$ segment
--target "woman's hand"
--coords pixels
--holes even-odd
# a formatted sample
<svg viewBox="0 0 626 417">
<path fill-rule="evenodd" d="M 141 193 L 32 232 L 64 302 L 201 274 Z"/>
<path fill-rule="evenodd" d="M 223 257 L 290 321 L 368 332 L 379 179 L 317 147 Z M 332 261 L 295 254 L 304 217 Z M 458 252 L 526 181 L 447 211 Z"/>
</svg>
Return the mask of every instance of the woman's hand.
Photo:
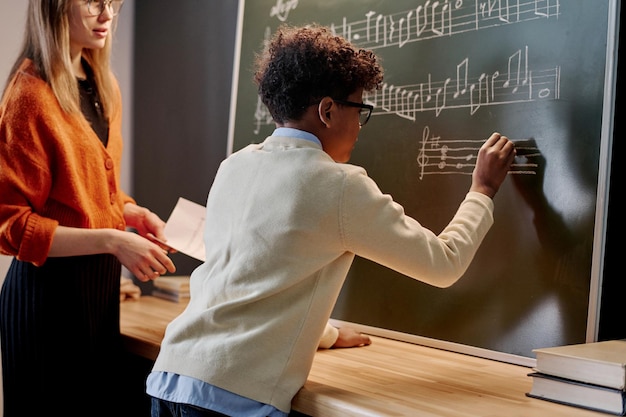
<svg viewBox="0 0 626 417">
<path fill-rule="evenodd" d="M 124 215 L 127 226 L 136 230 L 138 235 L 136 239 L 131 237 L 123 242 L 116 255 L 123 265 L 141 281 L 148 281 L 168 272 L 175 272 L 175 266 L 167 254 L 171 249 L 164 243 L 166 239 L 164 231 L 165 223 L 157 214 L 144 207 L 128 202 L 124 207 Z"/>
<path fill-rule="evenodd" d="M 135 233 L 124 231 L 118 231 L 115 238 L 112 252 L 120 261 L 135 277 L 141 281 L 148 281 L 168 272 L 172 273 L 176 271 L 175 265 L 169 257 L 167 251 L 151 241 Z"/>
<path fill-rule="evenodd" d="M 152 212 L 148 209 L 128 202 L 124 207 L 124 216 L 127 226 L 136 230 L 139 235 L 147 238 L 150 234 L 160 240 L 165 241 L 165 235 L 164 233 L 165 223 L 157 214 Z"/>
<path fill-rule="evenodd" d="M 150 240 L 154 243 L 158 245 L 164 250 L 170 253 L 176 252 L 176 250 L 167 245 L 166 238 L 164 233 L 165 223 L 158 215 L 145 208 L 131 203 L 127 203 L 124 208 L 124 214 L 127 226 L 134 229 L 135 229 L 139 235 L 144 237 Z"/>
<path fill-rule="evenodd" d="M 147 281 L 167 272 L 173 273 L 176 269 L 167 252 L 158 245 L 134 232 L 109 228 L 103 229 L 93 229 L 58 226 L 53 237 L 48 256 L 53 257 L 78 256 L 106 253 L 116 256 L 121 263 L 141 281 Z"/>
</svg>

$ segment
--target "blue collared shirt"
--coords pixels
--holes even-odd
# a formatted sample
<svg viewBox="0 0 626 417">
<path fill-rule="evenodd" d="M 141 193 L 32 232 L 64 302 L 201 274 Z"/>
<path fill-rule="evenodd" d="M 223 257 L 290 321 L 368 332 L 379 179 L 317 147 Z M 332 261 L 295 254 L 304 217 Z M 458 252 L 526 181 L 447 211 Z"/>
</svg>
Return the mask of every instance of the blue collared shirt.
<svg viewBox="0 0 626 417">
<path fill-rule="evenodd" d="M 318 144 L 321 146 L 321 143 L 317 137 L 311 133 L 301 130 L 293 128 L 283 127 L 279 127 L 274 130 L 272 136 L 280 136 L 293 137 L 308 140 Z"/>
<path fill-rule="evenodd" d="M 193 405 L 205 409 L 209 409 L 233 417 L 285 417 L 289 415 L 272 406 L 244 397 L 191 377 L 165 372 L 153 372 L 148 375 L 146 383 L 146 391 L 149 396 L 173 402 Z"/>
</svg>

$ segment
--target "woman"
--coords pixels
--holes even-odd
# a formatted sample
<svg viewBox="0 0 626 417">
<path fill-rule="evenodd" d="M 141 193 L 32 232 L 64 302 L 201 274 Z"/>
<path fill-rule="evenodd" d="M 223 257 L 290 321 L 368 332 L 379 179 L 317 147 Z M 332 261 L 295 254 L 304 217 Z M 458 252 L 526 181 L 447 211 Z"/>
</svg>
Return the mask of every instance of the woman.
<svg viewBox="0 0 626 417">
<path fill-rule="evenodd" d="M 142 282 L 176 270 L 166 251 L 150 238 L 164 239 L 164 222 L 155 214 L 140 206 L 120 189 L 120 169 L 122 152 L 120 91 L 109 65 L 115 19 L 124 0 L 30 0 L 22 50 L 12 69 L 0 103 L 0 253 L 14 256 L 0 294 L 0 319 L 5 417 L 44 415 L 60 405 L 64 415 L 120 415 L 118 399 L 121 393 L 112 378 L 125 379 L 120 373 L 119 289 L 122 264 Z M 89 410 L 75 410 L 71 403 L 91 405 Z"/>
</svg>

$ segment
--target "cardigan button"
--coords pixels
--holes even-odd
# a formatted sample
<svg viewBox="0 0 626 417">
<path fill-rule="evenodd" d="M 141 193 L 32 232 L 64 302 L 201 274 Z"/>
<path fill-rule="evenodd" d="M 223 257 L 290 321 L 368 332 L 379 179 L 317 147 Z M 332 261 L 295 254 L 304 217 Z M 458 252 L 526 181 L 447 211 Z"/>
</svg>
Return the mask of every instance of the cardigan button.
<svg viewBox="0 0 626 417">
<path fill-rule="evenodd" d="M 109 170 L 113 169 L 114 165 L 113 160 L 111 158 L 107 158 L 105 162 L 105 166 L 107 170 Z"/>
</svg>

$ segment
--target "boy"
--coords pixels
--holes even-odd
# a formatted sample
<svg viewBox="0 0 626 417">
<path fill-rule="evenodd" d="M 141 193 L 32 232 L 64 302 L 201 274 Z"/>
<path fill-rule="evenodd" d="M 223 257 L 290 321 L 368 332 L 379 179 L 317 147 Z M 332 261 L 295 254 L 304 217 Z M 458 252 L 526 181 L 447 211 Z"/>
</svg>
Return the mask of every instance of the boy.
<svg viewBox="0 0 626 417">
<path fill-rule="evenodd" d="M 168 326 L 153 372 L 148 376 L 147 391 L 152 397 L 152 417 L 181 416 L 184 410 L 204 416 L 288 416 L 293 397 L 306 381 L 319 340 L 355 255 L 366 258 L 437 287 L 449 287 L 462 276 L 493 222 L 493 198 L 505 178 L 515 155 L 514 144 L 495 132 L 480 149 L 469 191 L 449 225 L 438 236 L 405 214 L 403 208 L 382 192 L 361 167 L 347 164 L 361 128 L 367 123 L 373 107 L 363 104 L 363 93 L 381 87 L 384 72 L 373 52 L 354 48 L 348 41 L 331 33 L 328 27 L 280 27 L 256 62 L 255 78 L 260 97 L 272 115 L 277 129 L 262 144 L 250 145 L 222 162 L 208 197 L 205 235 L 207 260 L 191 274 L 191 299 L 188 308 Z"/>
</svg>

